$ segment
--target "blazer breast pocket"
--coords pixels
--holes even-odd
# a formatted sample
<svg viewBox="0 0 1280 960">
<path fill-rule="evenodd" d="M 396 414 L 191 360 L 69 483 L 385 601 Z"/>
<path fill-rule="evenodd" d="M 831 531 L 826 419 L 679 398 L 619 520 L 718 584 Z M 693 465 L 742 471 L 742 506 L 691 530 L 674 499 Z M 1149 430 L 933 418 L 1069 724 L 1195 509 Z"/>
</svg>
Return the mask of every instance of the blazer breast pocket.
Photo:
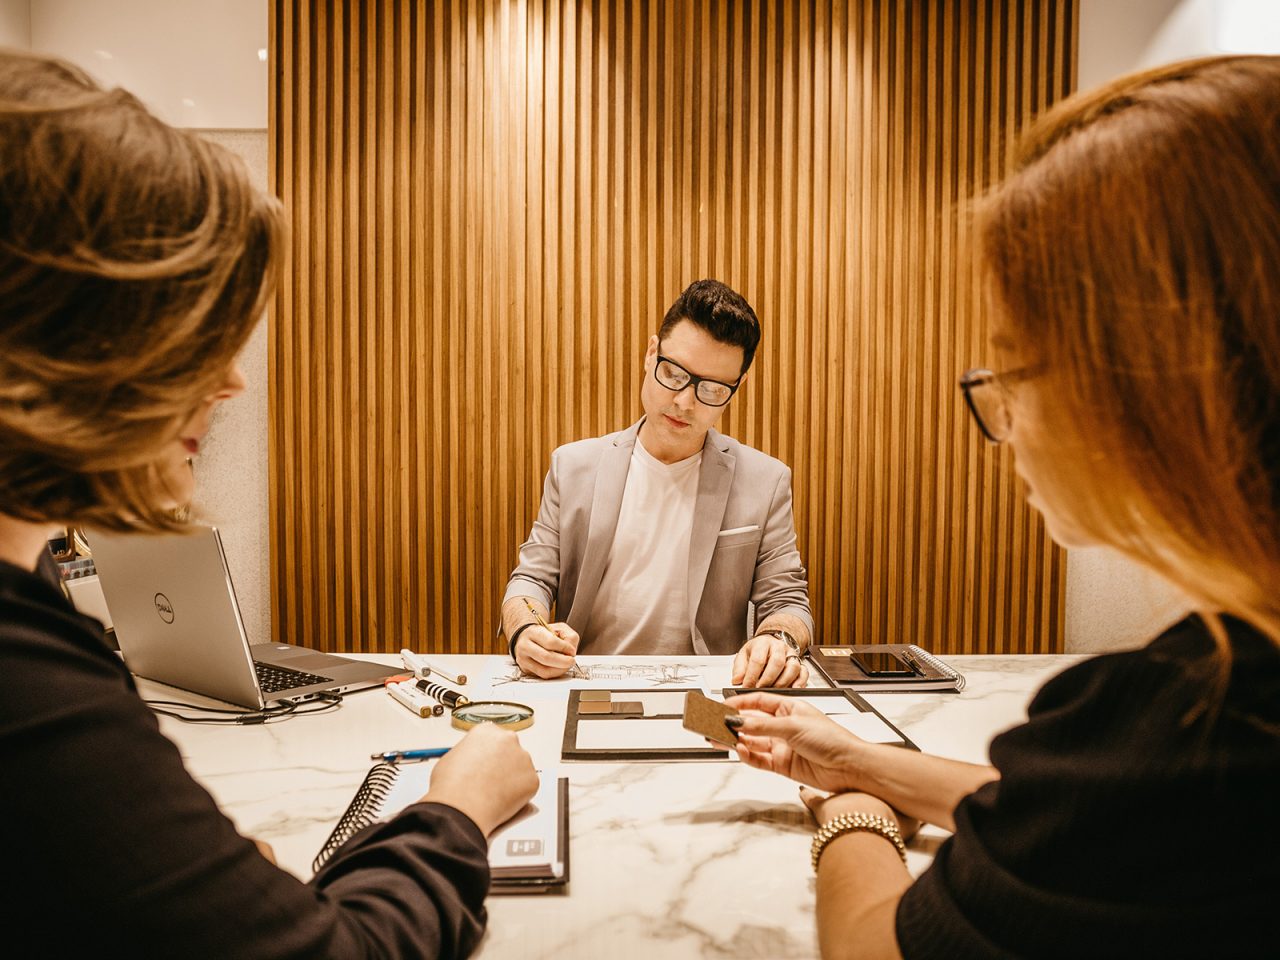
<svg viewBox="0 0 1280 960">
<path fill-rule="evenodd" d="M 717 537 L 716 550 L 720 551 L 758 544 L 762 537 L 762 531 L 760 525 L 750 525 L 720 531 Z"/>
</svg>

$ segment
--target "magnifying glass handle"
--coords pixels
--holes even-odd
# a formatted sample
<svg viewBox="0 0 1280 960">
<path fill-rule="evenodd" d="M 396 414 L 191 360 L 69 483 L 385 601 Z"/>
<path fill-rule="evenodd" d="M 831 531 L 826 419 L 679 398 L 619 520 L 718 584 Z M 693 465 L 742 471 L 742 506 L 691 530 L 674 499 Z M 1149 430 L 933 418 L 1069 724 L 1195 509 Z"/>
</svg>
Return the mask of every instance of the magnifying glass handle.
<svg viewBox="0 0 1280 960">
<path fill-rule="evenodd" d="M 440 684 L 423 679 L 417 681 L 416 686 L 427 694 L 451 709 L 470 702 L 468 698 L 463 695 Z"/>
</svg>

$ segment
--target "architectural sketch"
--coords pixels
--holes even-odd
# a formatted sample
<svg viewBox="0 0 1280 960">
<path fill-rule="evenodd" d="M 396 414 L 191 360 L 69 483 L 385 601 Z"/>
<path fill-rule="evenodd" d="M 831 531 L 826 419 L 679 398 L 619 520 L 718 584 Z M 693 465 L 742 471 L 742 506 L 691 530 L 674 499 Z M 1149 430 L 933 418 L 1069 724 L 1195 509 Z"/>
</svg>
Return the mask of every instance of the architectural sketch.
<svg viewBox="0 0 1280 960">
<path fill-rule="evenodd" d="M 656 686 L 669 685 L 685 685 L 702 682 L 702 675 L 698 670 L 688 664 L 655 662 L 639 664 L 574 664 L 566 675 L 566 679 L 575 680 L 619 682 L 649 682 Z M 506 673 L 495 676 L 493 683 L 494 687 L 510 683 L 531 682 L 545 682 L 534 676 L 525 674 L 513 664 Z"/>
</svg>

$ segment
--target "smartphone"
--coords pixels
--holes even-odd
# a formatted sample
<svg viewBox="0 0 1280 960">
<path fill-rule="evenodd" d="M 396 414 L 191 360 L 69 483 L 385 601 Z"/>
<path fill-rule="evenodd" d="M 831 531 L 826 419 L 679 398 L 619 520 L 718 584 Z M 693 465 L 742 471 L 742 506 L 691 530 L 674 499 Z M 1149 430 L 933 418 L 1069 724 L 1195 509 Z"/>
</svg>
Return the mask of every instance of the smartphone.
<svg viewBox="0 0 1280 960">
<path fill-rule="evenodd" d="M 911 677 L 917 675 L 914 667 L 894 653 L 888 652 L 852 651 L 850 657 L 868 677 Z"/>
</svg>

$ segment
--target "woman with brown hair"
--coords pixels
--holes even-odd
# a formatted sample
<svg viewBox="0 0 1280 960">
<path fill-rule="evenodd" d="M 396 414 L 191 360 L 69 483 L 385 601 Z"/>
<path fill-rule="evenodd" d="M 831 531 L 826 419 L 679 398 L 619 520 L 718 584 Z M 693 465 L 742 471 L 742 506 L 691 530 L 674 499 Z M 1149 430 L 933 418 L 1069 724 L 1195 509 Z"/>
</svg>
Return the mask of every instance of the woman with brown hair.
<svg viewBox="0 0 1280 960">
<path fill-rule="evenodd" d="M 991 295 L 1000 372 L 970 371 L 961 384 L 985 437 L 1012 445 L 1031 502 L 1059 544 L 1111 546 L 1177 584 L 1198 610 L 1140 650 L 1090 659 L 1048 682 L 1030 705 L 1028 722 L 994 739 L 987 768 L 862 742 L 810 709 L 767 694 L 739 697 L 742 760 L 832 793 L 801 790 L 821 826 L 814 843 L 820 941 L 824 956 L 948 957 L 1275 956 L 1272 914 L 1280 900 L 1280 827 L 1273 813 L 1280 753 L 1280 58 L 1223 58 L 1181 64 L 1122 79 L 1055 107 L 1026 137 L 1012 173 L 979 207 L 981 258 Z M 955 831 L 914 885 L 900 843 L 917 819 Z"/>
<path fill-rule="evenodd" d="M 95 621 L 76 612 L 58 588 L 39 574 L 54 525 L 83 524 L 140 532 L 181 528 L 172 510 L 192 493 L 189 458 L 197 455 L 213 408 L 244 388 L 235 359 L 266 304 L 283 239 L 279 203 L 252 188 L 238 160 L 193 134 L 166 127 L 123 90 L 102 91 L 75 68 L 51 60 L 0 52 L 0 763 L 5 783 L 0 802 L 0 840 L 8 873 L 2 907 L 6 937 L 48 955 L 124 952 L 229 957 L 464 956 L 483 930 L 488 877 L 486 834 L 526 803 L 538 781 L 530 760 L 512 733 L 483 724 L 438 762 L 428 795 L 394 819 L 355 837 L 306 885 L 276 867 L 253 842 L 239 835 L 208 794 L 190 778 Z"/>
</svg>

